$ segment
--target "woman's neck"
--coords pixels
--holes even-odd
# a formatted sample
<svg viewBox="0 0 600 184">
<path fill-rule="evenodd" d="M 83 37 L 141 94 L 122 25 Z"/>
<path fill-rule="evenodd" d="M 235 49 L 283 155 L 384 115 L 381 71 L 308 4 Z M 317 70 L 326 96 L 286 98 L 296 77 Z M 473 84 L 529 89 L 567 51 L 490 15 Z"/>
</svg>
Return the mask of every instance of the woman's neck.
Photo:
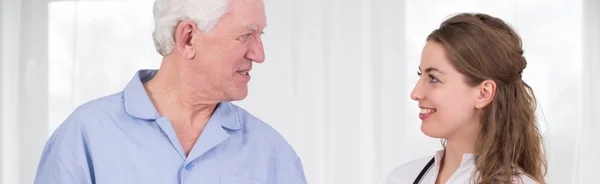
<svg viewBox="0 0 600 184">
<path fill-rule="evenodd" d="M 450 164 L 456 164 L 460 165 L 461 162 L 464 154 L 470 154 L 474 153 L 475 149 L 474 147 L 475 143 L 470 141 L 451 141 L 449 140 L 446 144 L 444 156 L 444 162 Z"/>
<path fill-rule="evenodd" d="M 446 182 L 456 171 L 461 165 L 464 154 L 470 154 L 474 153 L 474 142 L 466 141 L 454 141 L 448 140 L 444 152 L 440 165 L 440 169 L 437 177 L 436 184 L 442 184 Z"/>
</svg>

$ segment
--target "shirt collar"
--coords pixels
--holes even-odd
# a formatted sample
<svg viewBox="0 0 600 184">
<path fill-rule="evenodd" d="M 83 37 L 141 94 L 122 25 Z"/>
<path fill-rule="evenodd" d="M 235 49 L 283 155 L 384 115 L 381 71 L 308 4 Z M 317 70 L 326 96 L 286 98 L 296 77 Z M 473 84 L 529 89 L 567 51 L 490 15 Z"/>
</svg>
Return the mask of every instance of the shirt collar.
<svg viewBox="0 0 600 184">
<path fill-rule="evenodd" d="M 241 123 L 240 117 L 241 117 L 238 111 L 239 109 L 234 105 L 229 102 L 222 102 L 217 105 L 217 106 L 211 118 L 219 121 L 222 127 L 227 129 L 234 130 L 240 130 L 242 127 L 240 121 Z"/>
<path fill-rule="evenodd" d="M 123 100 L 124 106 L 126 113 L 132 116 L 140 119 L 149 120 L 156 120 L 160 117 L 145 89 L 144 84 L 155 76 L 158 70 L 139 70 L 130 81 L 126 86 L 123 91 Z"/>
<path fill-rule="evenodd" d="M 139 70 L 123 90 L 123 103 L 125 110 L 125 112 L 131 116 L 141 119 L 148 120 L 155 120 L 161 117 L 160 116 L 149 97 L 145 89 L 144 84 L 155 76 L 158 70 Z M 220 102 L 217 106 L 213 114 L 210 119 L 218 121 L 222 127 L 232 130 L 238 130 L 242 128 L 240 121 L 240 115 L 237 107 L 229 102 Z"/>
<path fill-rule="evenodd" d="M 462 157 L 460 166 L 458 167 L 473 166 L 474 166 L 475 162 L 474 159 L 474 155 L 471 153 L 464 153 Z M 436 152 L 435 157 L 435 162 L 436 172 L 439 171 L 441 162 L 445 154 L 445 149 L 444 149 Z"/>
</svg>

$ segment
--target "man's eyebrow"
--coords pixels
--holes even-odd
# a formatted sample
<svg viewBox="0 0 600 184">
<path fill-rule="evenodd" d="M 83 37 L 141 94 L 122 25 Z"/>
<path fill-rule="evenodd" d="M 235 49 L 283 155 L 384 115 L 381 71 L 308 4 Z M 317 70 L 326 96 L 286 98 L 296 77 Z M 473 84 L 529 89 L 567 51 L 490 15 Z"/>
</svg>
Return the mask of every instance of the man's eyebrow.
<svg viewBox="0 0 600 184">
<path fill-rule="evenodd" d="M 258 26 L 254 24 L 248 24 L 247 27 L 247 29 L 251 31 L 255 31 L 258 30 Z"/>
<path fill-rule="evenodd" d="M 438 72 L 442 74 L 446 74 L 445 73 L 438 69 L 434 67 L 429 67 L 427 68 L 426 68 L 424 72 L 428 73 L 432 73 L 430 72 L 434 71 Z M 419 66 L 419 71 L 421 71 L 421 69 Z"/>
<path fill-rule="evenodd" d="M 260 27 L 255 24 L 248 24 L 246 27 L 247 30 L 253 32 L 258 30 L 259 28 Z M 266 28 L 266 24 L 265 27 L 262 28 L 264 29 Z"/>
</svg>

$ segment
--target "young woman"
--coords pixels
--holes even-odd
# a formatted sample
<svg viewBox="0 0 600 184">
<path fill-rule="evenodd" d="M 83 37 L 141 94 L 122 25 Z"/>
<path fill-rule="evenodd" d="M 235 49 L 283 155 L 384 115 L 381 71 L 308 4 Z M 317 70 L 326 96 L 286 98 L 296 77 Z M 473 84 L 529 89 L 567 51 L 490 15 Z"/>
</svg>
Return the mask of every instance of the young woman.
<svg viewBox="0 0 600 184">
<path fill-rule="evenodd" d="M 428 36 L 422 54 L 418 74 L 420 78 L 411 94 L 412 99 L 419 102 L 421 125 L 421 131 L 428 136 L 443 139 L 443 148 L 434 155 L 411 161 L 397 168 L 388 176 L 387 184 L 406 184 L 410 183 L 433 184 L 460 184 L 471 183 L 482 184 L 545 183 L 546 162 L 543 147 L 542 137 L 537 127 L 535 114 L 536 100 L 531 88 L 521 79 L 521 75 L 527 64 L 524 57 L 520 38 L 512 28 L 500 19 L 484 14 L 473 14 L 463 13 L 450 18 L 442 23 L 440 27 Z"/>
</svg>

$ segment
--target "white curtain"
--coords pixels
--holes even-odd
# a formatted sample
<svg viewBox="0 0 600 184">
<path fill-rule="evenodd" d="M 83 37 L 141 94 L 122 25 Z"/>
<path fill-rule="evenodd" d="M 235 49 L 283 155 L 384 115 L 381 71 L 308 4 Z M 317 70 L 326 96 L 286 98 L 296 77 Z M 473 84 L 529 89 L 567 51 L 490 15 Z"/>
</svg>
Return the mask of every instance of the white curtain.
<svg viewBox="0 0 600 184">
<path fill-rule="evenodd" d="M 573 173 L 575 183 L 597 183 L 600 170 L 597 165 L 600 164 L 600 147 L 598 143 L 600 139 L 600 97 L 597 95 L 600 94 L 600 1 L 594 0 L 588 0 L 583 3 L 584 10 L 583 13 L 584 17 L 583 22 L 584 26 L 583 71 L 583 81 L 582 79 L 583 93 L 582 97 L 583 105 L 583 111 L 581 112 L 583 120 L 579 130 L 577 148 L 577 162 Z"/>
<path fill-rule="evenodd" d="M 425 36 L 450 15 L 463 11 L 488 13 L 502 18 L 514 26 L 523 38 L 528 67 L 523 76 L 534 89 L 539 101 L 539 121 L 546 137 L 549 166 L 547 180 L 551 183 L 590 184 L 595 182 L 599 163 L 600 146 L 594 140 L 600 140 L 600 99 L 593 94 L 600 94 L 599 34 L 599 4 L 595 0 L 575 1 L 559 0 L 499 1 L 469 0 L 301 0 L 265 0 L 269 26 L 263 35 L 267 61 L 254 67 L 249 98 L 237 103 L 276 128 L 292 145 L 301 157 L 310 184 L 359 184 L 381 183 L 392 169 L 412 159 L 430 155 L 440 147 L 439 140 L 429 138 L 420 132 L 417 104 L 409 99 L 409 94 L 417 79 L 416 73 Z M 151 0 L 91 0 L 69 1 L 25 0 L 0 0 L 1 48 L 0 88 L 1 96 L 0 176 L 2 184 L 32 183 L 42 147 L 51 132 L 79 105 L 90 100 L 120 91 L 139 68 L 158 68 L 161 58 L 155 53 L 151 38 L 152 27 Z"/>
<path fill-rule="evenodd" d="M 48 43 L 47 38 L 47 13 L 46 0 L 0 0 L 1 47 L 0 52 L 0 79 L 1 93 L 0 97 L 1 107 L 0 114 L 1 140 L 0 144 L 1 170 L 0 180 L 3 184 L 26 183 L 32 183 L 32 178 L 37 166 L 44 143 L 48 136 L 48 95 L 47 91 L 48 85 L 48 60 L 46 48 Z"/>
</svg>

